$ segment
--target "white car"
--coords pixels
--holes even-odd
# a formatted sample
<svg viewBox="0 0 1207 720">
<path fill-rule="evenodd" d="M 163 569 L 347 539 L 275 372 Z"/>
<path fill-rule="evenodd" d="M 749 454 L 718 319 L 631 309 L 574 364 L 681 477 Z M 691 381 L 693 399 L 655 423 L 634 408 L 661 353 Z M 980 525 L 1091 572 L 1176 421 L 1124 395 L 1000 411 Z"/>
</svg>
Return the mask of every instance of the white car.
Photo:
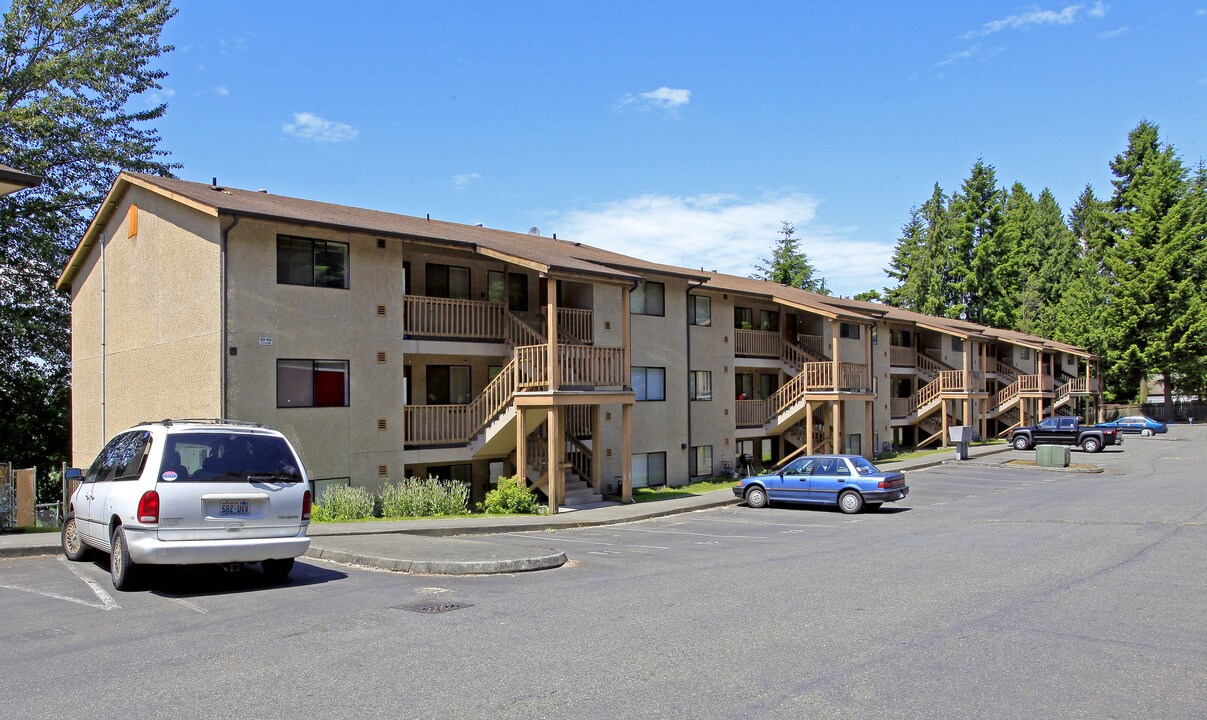
<svg viewBox="0 0 1207 720">
<path fill-rule="evenodd" d="M 114 588 L 128 590 L 138 575 L 139 565 L 260 563 L 263 573 L 272 580 L 283 580 L 292 569 L 296 557 L 305 553 L 311 541 L 306 535 L 310 519 L 312 495 L 308 478 L 297 454 L 283 434 L 257 424 L 228 421 L 167 420 L 140 424 L 112 438 L 85 473 L 71 468 L 66 477 L 82 481 L 72 495 L 62 531 L 62 547 L 68 560 L 82 560 L 91 547 L 111 555 L 110 568 Z"/>
</svg>

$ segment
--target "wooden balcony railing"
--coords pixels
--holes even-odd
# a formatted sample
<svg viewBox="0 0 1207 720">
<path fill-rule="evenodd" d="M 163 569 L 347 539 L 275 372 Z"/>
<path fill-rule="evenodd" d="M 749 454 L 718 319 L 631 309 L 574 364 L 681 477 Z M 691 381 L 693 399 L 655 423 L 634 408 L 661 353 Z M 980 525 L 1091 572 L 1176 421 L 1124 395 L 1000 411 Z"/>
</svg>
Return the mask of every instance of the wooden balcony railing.
<svg viewBox="0 0 1207 720">
<path fill-rule="evenodd" d="M 903 418 L 908 416 L 913 410 L 910 398 L 890 398 L 890 416 L 893 418 Z"/>
<path fill-rule="evenodd" d="M 1020 369 L 996 359 L 994 366 L 994 371 L 999 377 L 1003 377 L 1013 382 L 1020 376 L 1024 374 Z"/>
<path fill-rule="evenodd" d="M 1055 386 L 1053 377 L 1043 375 L 1023 375 L 1018 378 L 1019 388 L 1019 393 L 1044 393 L 1053 392 Z"/>
<path fill-rule="evenodd" d="M 474 340 L 501 340 L 504 336 L 504 317 L 507 313 L 504 305 L 490 302 L 409 295 L 404 297 L 403 332 L 409 336 L 441 337 Z"/>
<path fill-rule="evenodd" d="M 999 391 L 996 395 L 994 404 L 991 410 L 995 410 L 1005 405 L 1019 395 L 1019 391 L 1021 380 L 1017 380 Z"/>
<path fill-rule="evenodd" d="M 611 348 L 580 345 L 558 345 L 559 381 L 558 390 L 572 388 L 623 387 L 629 383 L 626 374 L 626 350 L 622 348 Z M 548 349 L 546 345 L 517 347 L 515 356 L 518 370 L 516 385 L 518 390 L 540 390 L 549 388 Z"/>
<path fill-rule="evenodd" d="M 899 346 L 890 346 L 889 351 L 890 365 L 898 367 L 915 367 L 919 364 L 917 351 L 913 347 Z"/>
<path fill-rule="evenodd" d="M 787 364 L 797 369 L 798 373 L 808 362 L 812 361 L 811 357 L 800 348 L 787 342 L 781 344 L 782 352 L 780 359 Z"/>
<path fill-rule="evenodd" d="M 951 367 L 925 353 L 919 353 L 917 356 L 917 367 L 932 377 L 937 377 L 942 372 L 946 370 L 954 370 Z"/>
<path fill-rule="evenodd" d="M 505 312 L 504 323 L 505 332 L 503 339 L 514 347 L 538 345 L 542 345 L 546 342 L 546 338 L 508 311 Z"/>
<path fill-rule="evenodd" d="M 797 344 L 805 351 L 813 356 L 815 360 L 820 361 L 828 358 L 824 350 L 824 340 L 822 336 L 815 335 L 797 334 Z"/>
<path fill-rule="evenodd" d="M 768 400 L 755 400 L 735 400 L 736 426 L 740 428 L 761 427 L 769 419 Z"/>
<path fill-rule="evenodd" d="M 516 385 L 517 391 L 548 389 L 548 353 L 547 346 L 543 345 L 521 346 L 515 348 L 515 360 L 517 368 Z"/>
<path fill-rule="evenodd" d="M 516 361 L 512 360 L 487 385 L 480 394 L 468 404 L 444 405 L 409 405 L 404 408 L 404 415 L 406 443 L 410 445 L 442 445 L 467 443 L 506 408 L 514 394 L 517 371 Z"/>
<path fill-rule="evenodd" d="M 593 344 L 592 310 L 565 308 L 558 308 L 558 323 L 560 331 L 582 344 Z"/>
<path fill-rule="evenodd" d="M 779 358 L 781 353 L 781 346 L 783 342 L 780 334 L 776 332 L 739 329 L 734 330 L 735 341 L 734 350 L 736 356 L 756 357 Z"/>
</svg>

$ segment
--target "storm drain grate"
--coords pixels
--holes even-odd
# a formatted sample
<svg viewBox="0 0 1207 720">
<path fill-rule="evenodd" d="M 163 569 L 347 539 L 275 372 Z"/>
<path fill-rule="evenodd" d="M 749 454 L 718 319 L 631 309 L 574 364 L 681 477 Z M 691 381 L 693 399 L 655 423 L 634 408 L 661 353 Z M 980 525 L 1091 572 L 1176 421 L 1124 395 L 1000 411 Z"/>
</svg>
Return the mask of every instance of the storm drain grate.
<svg viewBox="0 0 1207 720">
<path fill-rule="evenodd" d="M 466 608 L 472 607 L 472 604 L 462 603 L 423 603 L 421 604 L 397 606 L 393 608 L 428 614 L 436 614 Z"/>
</svg>

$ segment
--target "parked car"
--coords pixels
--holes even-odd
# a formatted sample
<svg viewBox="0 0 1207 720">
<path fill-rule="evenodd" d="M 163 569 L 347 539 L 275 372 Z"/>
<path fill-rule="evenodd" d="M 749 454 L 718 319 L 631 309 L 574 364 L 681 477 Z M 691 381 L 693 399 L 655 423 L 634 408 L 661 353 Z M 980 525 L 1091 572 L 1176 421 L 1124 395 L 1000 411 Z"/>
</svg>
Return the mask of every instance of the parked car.
<svg viewBox="0 0 1207 720">
<path fill-rule="evenodd" d="M 1093 425 L 1082 425 L 1078 417 L 1072 416 L 1047 417 L 1035 425 L 1016 428 L 1012 430 L 1009 439 L 1011 444 L 1016 450 L 1025 451 L 1041 444 L 1074 445 L 1089 453 L 1099 452 L 1106 446 L 1123 445 L 1123 439 L 1118 429 Z"/>
<path fill-rule="evenodd" d="M 883 503 L 904 499 L 910 493 L 902 473 L 881 471 L 865 458 L 855 455 L 818 455 L 796 458 L 776 473 L 742 479 L 733 490 L 736 497 L 743 498 L 748 506 L 754 508 L 767 507 L 772 501 L 779 502 L 837 505 L 842 512 L 849 514 L 857 513 L 865 509 L 877 510 Z"/>
<path fill-rule="evenodd" d="M 1098 427 L 1116 428 L 1120 433 L 1137 433 L 1148 438 L 1156 434 L 1167 433 L 1168 429 L 1166 424 L 1143 416 L 1126 416 L 1107 423 L 1099 423 Z"/>
<path fill-rule="evenodd" d="M 308 549 L 310 540 L 306 535 L 310 519 L 312 496 L 308 477 L 296 452 L 281 433 L 258 424 L 227 421 L 162 421 L 137 425 L 113 437 L 86 472 L 71 468 L 67 478 L 81 481 L 71 496 L 61 535 L 63 551 L 69 560 L 82 560 L 90 548 L 110 554 L 110 571 L 115 589 L 128 590 L 139 574 L 141 565 L 224 564 L 235 570 L 243 563 L 259 562 L 265 577 L 281 581 L 291 572 L 295 559 Z"/>
</svg>

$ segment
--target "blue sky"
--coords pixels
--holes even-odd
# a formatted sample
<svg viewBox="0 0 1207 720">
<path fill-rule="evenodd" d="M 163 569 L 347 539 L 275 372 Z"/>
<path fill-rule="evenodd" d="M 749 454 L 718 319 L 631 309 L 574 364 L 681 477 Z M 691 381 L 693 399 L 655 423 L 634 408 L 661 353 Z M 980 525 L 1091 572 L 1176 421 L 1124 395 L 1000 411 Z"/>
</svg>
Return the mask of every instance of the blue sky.
<svg viewBox="0 0 1207 720">
<path fill-rule="evenodd" d="M 179 177 L 351 205 L 525 232 L 531 229 L 665 262 L 745 275 L 769 251 L 783 220 L 795 223 L 807 254 L 838 295 L 884 287 L 886 264 L 911 206 L 926 200 L 934 182 L 954 191 L 978 157 L 996 166 L 1001 183 L 1021 182 L 1035 193 L 1049 186 L 1065 210 L 1088 182 L 1102 195 L 1110 193 L 1108 161 L 1125 146 L 1127 132 L 1144 118 L 1155 122 L 1191 165 L 1207 155 L 1207 2 L 958 3 L 654 2 L 264 2 L 185 0 L 164 35 L 177 49 L 162 60 L 169 75 L 157 97 L 170 105 L 158 125 Z"/>
</svg>

